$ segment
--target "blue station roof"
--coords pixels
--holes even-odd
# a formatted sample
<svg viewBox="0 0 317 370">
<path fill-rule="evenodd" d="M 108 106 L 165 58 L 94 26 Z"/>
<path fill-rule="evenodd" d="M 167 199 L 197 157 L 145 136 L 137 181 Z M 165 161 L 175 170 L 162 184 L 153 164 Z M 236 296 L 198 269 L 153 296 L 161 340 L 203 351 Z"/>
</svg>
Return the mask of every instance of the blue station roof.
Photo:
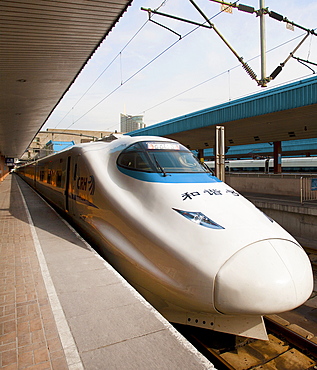
<svg viewBox="0 0 317 370">
<path fill-rule="evenodd" d="M 75 145 L 74 141 L 55 141 L 49 140 L 51 141 L 47 142 L 46 147 L 49 148 L 53 151 L 53 153 L 63 150 L 71 146 Z"/>
<path fill-rule="evenodd" d="M 225 127 L 226 146 L 244 145 L 249 144 L 304 139 L 317 137 L 317 127 L 316 123 L 317 113 L 317 75 L 309 78 L 289 84 L 270 89 L 263 90 L 259 93 L 175 118 L 129 133 L 131 136 L 150 135 L 164 136 L 177 140 L 191 149 L 203 149 L 213 147 L 215 139 L 215 126 L 220 125 Z"/>
</svg>

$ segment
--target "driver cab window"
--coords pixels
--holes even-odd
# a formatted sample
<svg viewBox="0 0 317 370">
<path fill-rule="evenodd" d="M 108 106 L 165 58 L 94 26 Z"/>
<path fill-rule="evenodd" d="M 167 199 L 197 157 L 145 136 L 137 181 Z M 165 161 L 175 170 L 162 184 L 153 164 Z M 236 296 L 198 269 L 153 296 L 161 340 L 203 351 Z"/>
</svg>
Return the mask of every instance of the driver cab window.
<svg viewBox="0 0 317 370">
<path fill-rule="evenodd" d="M 152 171 L 152 169 L 149 163 L 145 153 L 141 151 L 138 148 L 138 144 L 134 145 L 133 145 L 124 151 L 119 157 L 118 161 L 118 165 L 131 169 L 139 170 L 144 171 Z"/>
<path fill-rule="evenodd" d="M 125 168 L 147 172 L 174 173 L 180 173 L 207 172 L 207 169 L 203 167 L 194 155 L 186 148 L 179 143 L 171 142 L 140 142 L 135 144 L 134 144 L 127 148 L 119 155 L 117 163 L 120 166 Z"/>
</svg>

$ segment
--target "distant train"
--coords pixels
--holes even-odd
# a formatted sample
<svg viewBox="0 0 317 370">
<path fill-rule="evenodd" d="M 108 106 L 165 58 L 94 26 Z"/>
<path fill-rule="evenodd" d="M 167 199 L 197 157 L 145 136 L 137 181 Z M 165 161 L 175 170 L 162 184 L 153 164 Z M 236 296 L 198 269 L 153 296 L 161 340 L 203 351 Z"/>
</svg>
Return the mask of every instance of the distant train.
<svg viewBox="0 0 317 370">
<path fill-rule="evenodd" d="M 225 172 L 249 172 L 266 173 L 273 172 L 274 167 L 274 163 L 272 158 L 270 159 L 254 159 L 232 160 L 225 160 Z M 317 173 L 317 157 L 300 157 L 296 158 L 282 158 L 281 163 L 282 167 L 282 171 L 288 173 Z M 205 162 L 210 169 L 214 170 L 214 161 L 207 161 Z"/>
<path fill-rule="evenodd" d="M 66 214 L 82 230 L 87 233 L 108 261 L 160 312 L 170 321 L 250 337 L 263 339 L 267 337 L 262 315 L 290 310 L 304 303 L 310 296 L 313 286 L 312 268 L 306 253 L 293 237 L 241 195 L 217 178 L 193 156 L 189 150 L 177 142 L 159 137 L 132 137 L 126 136 L 111 142 L 97 142 L 79 145 L 16 169 L 18 174 L 49 201 Z"/>
</svg>

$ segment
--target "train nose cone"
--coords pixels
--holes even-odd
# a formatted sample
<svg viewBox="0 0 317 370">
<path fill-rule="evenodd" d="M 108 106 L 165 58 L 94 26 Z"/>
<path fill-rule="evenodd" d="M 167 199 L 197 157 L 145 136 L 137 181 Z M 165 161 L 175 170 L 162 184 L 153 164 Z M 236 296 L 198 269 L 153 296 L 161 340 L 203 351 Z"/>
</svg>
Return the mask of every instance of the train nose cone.
<svg viewBox="0 0 317 370">
<path fill-rule="evenodd" d="M 305 252 L 297 245 L 291 241 L 279 239 L 271 239 L 257 242 L 246 247 L 235 254 L 223 265 L 216 276 L 215 285 L 215 295 L 214 300 L 216 309 L 225 314 L 271 314 L 290 310 L 304 303 L 309 297 L 313 288 L 313 280 L 311 264 Z"/>
</svg>

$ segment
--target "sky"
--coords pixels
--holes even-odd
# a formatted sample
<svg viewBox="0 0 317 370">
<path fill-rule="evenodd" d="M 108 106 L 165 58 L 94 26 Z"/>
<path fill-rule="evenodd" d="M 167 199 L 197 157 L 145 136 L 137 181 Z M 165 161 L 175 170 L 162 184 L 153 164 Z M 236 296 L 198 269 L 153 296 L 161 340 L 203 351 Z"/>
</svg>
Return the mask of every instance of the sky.
<svg viewBox="0 0 317 370">
<path fill-rule="evenodd" d="M 257 85 L 244 70 L 236 57 L 216 33 L 213 29 L 208 29 L 158 15 L 152 15 L 153 20 L 169 28 L 174 32 L 148 21 L 148 13 L 140 8 L 148 8 L 204 24 L 204 20 L 189 0 L 135 0 L 99 47 L 41 130 L 56 128 L 84 130 L 120 131 L 120 113 L 144 116 L 144 121 L 147 126 L 236 99 L 241 97 L 312 76 L 314 72 L 292 57 L 284 66 L 281 73 L 264 88 Z M 209 0 L 195 0 L 195 2 L 243 60 L 248 63 L 259 79 L 261 79 L 260 44 L 260 19 L 255 15 L 233 9 L 232 14 L 220 12 L 220 4 Z M 266 76 L 270 75 L 277 66 L 284 62 L 307 33 L 296 26 L 293 31 L 286 28 L 286 23 L 265 16 L 266 36 Z M 317 0 L 263 0 L 267 9 L 280 14 L 299 25 L 308 29 L 317 29 Z M 293 56 L 317 63 L 317 36 L 309 35 Z M 238 3 L 259 9 L 261 0 L 246 0 Z M 317 72 L 317 66 L 308 64 L 312 68 Z"/>
</svg>

